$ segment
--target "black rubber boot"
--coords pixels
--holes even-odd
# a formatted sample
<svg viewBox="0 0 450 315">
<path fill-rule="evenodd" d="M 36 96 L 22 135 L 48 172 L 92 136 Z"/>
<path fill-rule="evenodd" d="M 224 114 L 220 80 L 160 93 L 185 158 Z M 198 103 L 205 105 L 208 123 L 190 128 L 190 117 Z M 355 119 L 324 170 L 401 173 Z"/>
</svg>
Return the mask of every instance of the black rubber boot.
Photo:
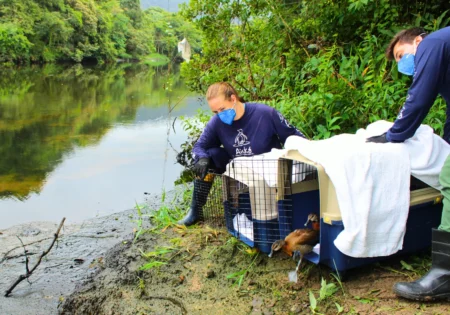
<svg viewBox="0 0 450 315">
<path fill-rule="evenodd" d="M 428 273 L 426 274 L 420 279 L 413 282 L 400 282 L 395 284 L 393 288 L 394 292 L 399 296 L 409 299 L 421 301 L 428 301 L 442 299 L 450 299 L 450 233 L 441 230 L 433 229 L 432 232 L 432 266 Z"/>
<path fill-rule="evenodd" d="M 206 204 L 209 192 L 212 186 L 212 182 L 206 182 L 195 178 L 194 182 L 194 186 L 192 199 L 191 206 L 188 212 L 184 218 L 177 223 L 183 225 L 189 226 L 194 224 L 202 220 L 203 220 L 203 214 L 202 207 Z"/>
</svg>

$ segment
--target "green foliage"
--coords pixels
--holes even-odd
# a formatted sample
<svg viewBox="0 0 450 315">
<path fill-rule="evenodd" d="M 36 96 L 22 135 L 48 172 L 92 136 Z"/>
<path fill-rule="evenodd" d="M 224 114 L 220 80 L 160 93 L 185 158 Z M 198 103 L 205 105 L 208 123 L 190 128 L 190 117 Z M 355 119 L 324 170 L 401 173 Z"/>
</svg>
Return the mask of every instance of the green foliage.
<svg viewBox="0 0 450 315">
<path fill-rule="evenodd" d="M 240 288 L 246 275 L 251 271 L 258 257 L 258 255 L 255 255 L 252 261 L 248 267 L 244 269 L 238 271 L 227 275 L 226 278 L 229 279 L 234 279 L 233 285 L 235 285 L 237 284 L 239 288 Z"/>
<path fill-rule="evenodd" d="M 133 242 L 135 242 L 139 237 L 139 236 L 143 234 L 145 230 L 143 228 L 143 215 L 141 206 L 136 202 L 136 203 L 135 207 L 137 211 L 138 219 L 134 221 L 137 223 L 137 228 L 135 234 L 135 236 Z"/>
<path fill-rule="evenodd" d="M 86 59 L 92 59 L 101 62 L 111 62 L 117 59 L 140 59 L 156 51 L 172 59 L 177 53 L 177 42 L 187 37 L 195 49 L 199 50 L 200 34 L 191 23 L 184 20 L 177 14 L 167 12 L 159 8 L 155 9 L 151 8 L 144 12 L 140 9 L 140 0 L 63 0 L 45 1 L 23 0 L 1 0 L 0 5 L 0 62 L 43 62 L 66 61 L 80 62 Z"/>
<path fill-rule="evenodd" d="M 338 289 L 334 283 L 327 283 L 325 279 L 322 278 L 320 291 L 319 292 L 319 300 L 324 300 L 334 295 L 338 290 Z"/>
<path fill-rule="evenodd" d="M 17 60 L 21 61 L 28 58 L 30 49 L 32 45 L 24 34 L 24 30 L 19 26 L 12 23 L 0 23 L 0 62 L 11 61 Z"/>
<path fill-rule="evenodd" d="M 164 256 L 167 254 L 172 252 L 178 248 L 167 246 L 163 247 L 158 247 L 154 249 L 156 250 L 147 253 L 141 252 L 142 256 L 146 258 L 151 258 L 155 257 Z"/>
<path fill-rule="evenodd" d="M 280 110 L 290 122 L 314 139 L 321 139 L 345 132 L 353 132 L 375 120 L 384 119 L 393 120 L 404 102 L 410 78 L 399 75 L 395 64 L 385 61 L 384 50 L 392 36 L 401 29 L 413 26 L 421 26 L 430 32 L 450 24 L 450 3 L 435 0 L 414 2 L 387 0 L 306 0 L 301 1 L 261 0 L 228 1 L 218 0 L 192 0 L 182 7 L 182 15 L 197 25 L 204 35 L 204 46 L 201 54 L 194 55 L 191 62 L 182 66 L 182 73 L 192 89 L 204 93 L 209 85 L 218 81 L 227 81 L 236 86 L 246 100 L 266 102 Z M 440 97 L 425 121 L 442 134 L 445 109 L 444 101 Z"/>
<path fill-rule="evenodd" d="M 138 269 L 144 271 L 146 270 L 150 270 L 151 269 L 160 267 L 167 264 L 166 262 L 156 261 L 152 261 L 150 262 L 145 264 Z"/>
<path fill-rule="evenodd" d="M 196 116 L 192 118 L 188 118 L 181 116 L 180 118 L 182 121 L 182 126 L 183 130 L 187 132 L 188 137 L 186 141 L 180 146 L 181 150 L 177 156 L 177 162 L 185 167 L 185 170 L 181 174 L 179 179 L 174 184 L 179 184 L 189 182 L 193 180 L 195 175 L 190 168 L 193 164 L 194 160 L 192 154 L 192 150 L 195 143 L 199 138 L 206 124 L 211 117 L 211 113 L 207 111 L 199 109 Z"/>
<path fill-rule="evenodd" d="M 154 226 L 154 230 L 163 229 L 176 224 L 184 215 L 186 209 L 188 209 L 192 196 L 192 191 L 188 187 L 184 187 L 185 189 L 178 191 L 174 198 L 169 202 L 165 202 L 157 209 L 152 209 L 149 212 L 149 216 L 151 220 L 152 225 Z"/>
<path fill-rule="evenodd" d="M 338 289 L 334 283 L 327 283 L 325 279 L 323 278 L 322 277 L 321 283 L 321 287 L 319 291 L 319 297 L 317 300 L 313 292 L 310 289 L 309 294 L 310 308 L 313 314 L 321 314 L 319 313 L 318 312 L 318 307 L 321 301 L 324 301 L 333 296 L 338 290 Z M 336 306 L 337 308 L 339 313 L 343 311 L 342 307 L 338 304 L 336 302 Z"/>
</svg>

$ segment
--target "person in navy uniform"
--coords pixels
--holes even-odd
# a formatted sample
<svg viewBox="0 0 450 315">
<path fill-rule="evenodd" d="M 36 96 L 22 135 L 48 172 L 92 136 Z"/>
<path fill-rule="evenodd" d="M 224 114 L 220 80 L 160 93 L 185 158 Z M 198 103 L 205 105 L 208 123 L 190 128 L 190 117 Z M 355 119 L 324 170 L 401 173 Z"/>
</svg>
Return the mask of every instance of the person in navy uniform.
<svg viewBox="0 0 450 315">
<path fill-rule="evenodd" d="M 220 82 L 211 85 L 207 90 L 206 98 L 211 111 L 215 114 L 207 124 L 201 136 L 194 146 L 193 153 L 195 162 L 194 169 L 197 177 L 194 181 L 194 188 L 192 202 L 189 210 L 185 217 L 177 223 L 188 226 L 198 222 L 202 217 L 202 209 L 206 202 L 208 194 L 212 185 L 213 176 L 207 176 L 210 170 L 214 173 L 223 173 L 230 160 L 236 157 L 257 155 L 269 152 L 274 148 L 281 149 L 287 138 L 292 135 L 304 137 L 302 133 L 291 125 L 287 121 L 277 110 L 264 104 L 256 103 L 244 103 L 233 86 L 225 82 Z"/>
<path fill-rule="evenodd" d="M 450 144 L 450 26 L 427 35 L 422 28 L 413 28 L 401 31 L 393 38 L 386 51 L 387 59 L 394 60 L 398 63 L 398 71 L 406 75 L 413 76 L 413 82 L 409 89 L 405 102 L 392 127 L 384 134 L 368 138 L 367 142 L 383 143 L 392 142 L 402 142 L 412 137 L 428 113 L 438 95 L 442 96 L 447 104 L 447 117 L 444 127 L 444 140 Z M 394 285 L 394 292 L 401 297 L 416 300 L 429 300 L 450 298 L 450 156 L 445 162 L 439 178 L 443 188 L 441 192 L 444 196 L 443 203 L 443 211 L 440 226 L 432 231 L 432 266 L 428 273 L 420 279 L 413 282 L 401 282 Z"/>
</svg>

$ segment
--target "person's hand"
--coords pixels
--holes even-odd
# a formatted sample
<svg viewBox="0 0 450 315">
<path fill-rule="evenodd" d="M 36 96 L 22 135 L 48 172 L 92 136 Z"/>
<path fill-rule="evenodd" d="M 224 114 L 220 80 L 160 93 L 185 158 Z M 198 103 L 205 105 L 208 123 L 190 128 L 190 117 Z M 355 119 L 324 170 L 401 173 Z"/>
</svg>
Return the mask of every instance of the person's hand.
<svg viewBox="0 0 450 315">
<path fill-rule="evenodd" d="M 373 136 L 366 139 L 366 143 L 370 142 L 375 143 L 387 143 L 389 142 L 386 137 L 386 133 L 382 133 L 384 134 L 377 136 Z"/>
<path fill-rule="evenodd" d="M 210 159 L 208 158 L 200 158 L 194 166 L 194 171 L 198 177 L 202 180 L 204 179 L 207 174 L 209 167 L 210 163 Z"/>
</svg>

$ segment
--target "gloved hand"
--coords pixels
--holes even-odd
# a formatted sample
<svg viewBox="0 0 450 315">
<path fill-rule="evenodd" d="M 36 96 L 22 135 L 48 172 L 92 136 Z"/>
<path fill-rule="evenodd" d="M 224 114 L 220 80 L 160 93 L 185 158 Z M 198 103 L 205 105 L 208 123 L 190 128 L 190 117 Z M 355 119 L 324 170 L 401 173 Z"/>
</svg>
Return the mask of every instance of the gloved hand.
<svg viewBox="0 0 450 315">
<path fill-rule="evenodd" d="M 210 163 L 210 159 L 208 158 L 200 158 L 194 166 L 194 171 L 198 177 L 202 180 L 204 179 L 208 172 L 209 167 Z"/>
<path fill-rule="evenodd" d="M 378 143 L 387 143 L 389 142 L 386 137 L 386 133 L 382 133 L 384 134 L 377 136 L 373 136 L 366 139 L 366 144 L 367 142 Z"/>
</svg>

